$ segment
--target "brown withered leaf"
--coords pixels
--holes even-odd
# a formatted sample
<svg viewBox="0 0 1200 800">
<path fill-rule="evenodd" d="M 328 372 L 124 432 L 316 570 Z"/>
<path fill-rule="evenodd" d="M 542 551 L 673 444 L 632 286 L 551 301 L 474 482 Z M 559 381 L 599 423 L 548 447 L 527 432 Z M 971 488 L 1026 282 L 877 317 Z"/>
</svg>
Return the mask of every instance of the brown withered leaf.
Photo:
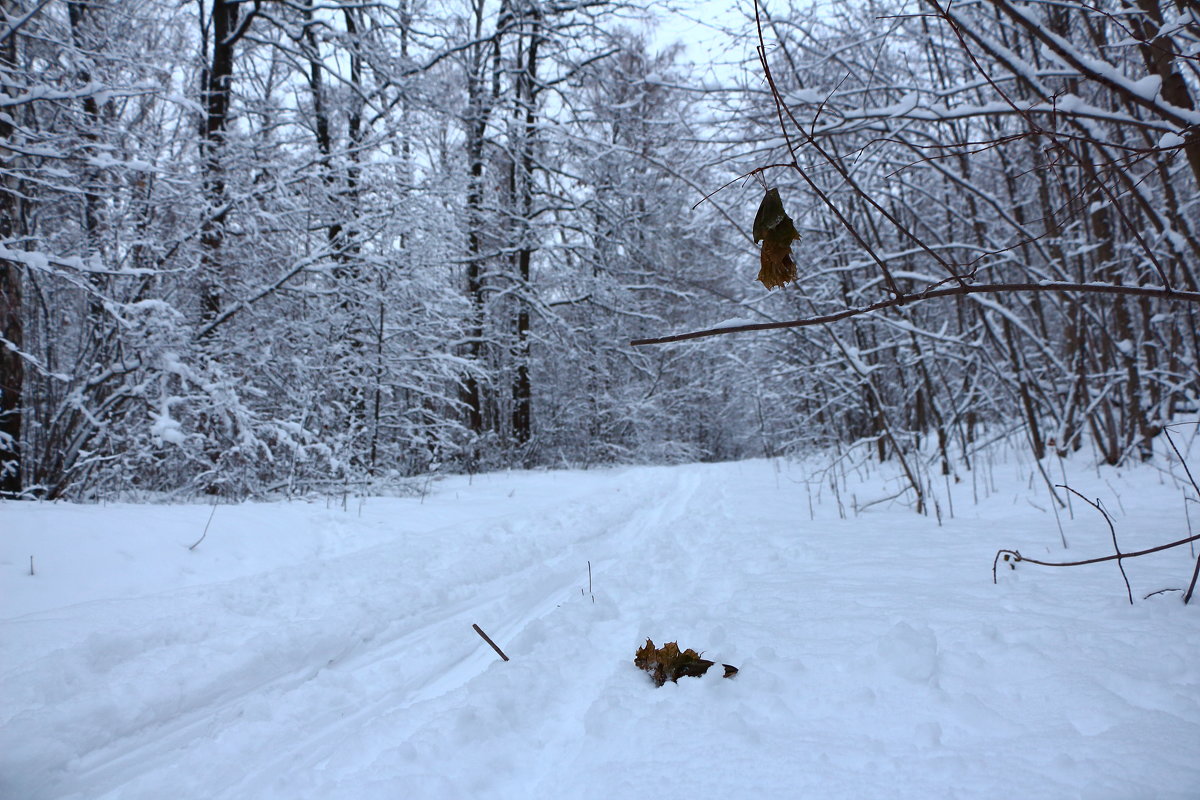
<svg viewBox="0 0 1200 800">
<path fill-rule="evenodd" d="M 797 280 L 797 268 L 791 254 L 791 243 L 800 238 L 792 220 L 785 211 L 778 190 L 773 188 L 766 191 L 758 209 L 751 232 L 755 242 L 762 242 L 760 253 L 760 271 L 757 278 L 769 290 Z"/>
<path fill-rule="evenodd" d="M 652 640 L 647 639 L 646 644 L 636 651 L 634 662 L 637 667 L 647 672 L 657 687 L 661 686 L 668 680 L 674 682 L 684 676 L 699 677 L 704 675 L 714 662 L 702 658 L 700 654 L 690 648 L 681 652 L 676 642 L 669 642 L 657 649 Z M 725 672 L 724 677 L 731 677 L 738 672 L 737 668 L 730 665 L 723 665 Z"/>
</svg>

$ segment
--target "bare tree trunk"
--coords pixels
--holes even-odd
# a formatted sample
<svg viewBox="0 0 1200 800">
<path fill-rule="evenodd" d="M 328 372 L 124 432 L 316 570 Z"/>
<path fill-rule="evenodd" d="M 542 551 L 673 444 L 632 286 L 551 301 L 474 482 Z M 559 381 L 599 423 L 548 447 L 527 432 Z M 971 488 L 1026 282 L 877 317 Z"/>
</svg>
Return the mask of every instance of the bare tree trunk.
<svg viewBox="0 0 1200 800">
<path fill-rule="evenodd" d="M 528 24 L 530 28 L 523 55 L 523 68 L 518 72 L 515 89 L 517 105 L 516 112 L 522 128 L 521 147 L 514 184 L 521 229 L 520 241 L 516 255 L 517 276 L 523 287 L 522 295 L 531 290 L 531 259 L 534 246 L 532 229 L 534 150 L 536 139 L 538 91 L 537 72 L 539 47 L 542 41 L 540 12 L 534 6 Z M 516 324 L 517 340 L 513 349 L 516 371 L 512 387 L 512 426 L 514 438 L 518 445 L 526 445 L 532 438 L 532 387 L 530 373 L 530 312 L 528 299 L 521 297 Z"/>
<path fill-rule="evenodd" d="M 466 201 L 468 258 L 466 272 L 467 292 L 471 305 L 471 321 L 468 327 L 465 348 L 468 360 L 480 367 L 486 352 L 484 336 L 486 306 L 485 297 L 486 287 L 482 237 L 484 225 L 483 212 L 485 158 L 484 149 L 488 122 L 500 92 L 501 66 L 501 45 L 505 27 L 510 21 L 511 16 L 507 0 L 501 3 L 496 30 L 489 41 L 482 36 L 485 17 L 484 0 L 474 0 L 474 34 L 478 44 L 472 47 L 467 67 L 468 115 L 466 122 L 466 150 L 468 161 L 468 185 Z M 484 433 L 487 414 L 484 389 L 477 374 L 468 373 L 462 382 L 461 400 L 466 410 L 467 428 L 476 435 Z"/>
<path fill-rule="evenodd" d="M 24 367 L 20 353 L 25 344 L 22 320 L 22 268 L 17 262 L 0 258 L 0 494 L 15 494 L 21 492 L 21 440 Z M 0 243 L 10 240 L 18 233 L 19 201 L 12 169 L 17 156 L 2 145 L 10 139 L 14 127 L 9 116 L 0 114 Z M 0 72 L 16 71 L 16 35 L 9 35 L 0 47 Z M 0 0 L 0 12 L 9 20 L 17 12 L 13 0 Z"/>
<path fill-rule="evenodd" d="M 83 172 L 82 200 L 84 207 L 82 253 L 86 259 L 102 252 L 102 211 L 103 203 L 99 187 L 103 178 L 100 170 L 90 166 Z M 91 273 L 87 278 L 95 291 L 88 299 L 88 338 L 95 340 L 102 338 L 101 330 L 105 315 L 102 297 L 107 281 L 101 273 Z M 67 3 L 72 43 L 79 52 L 88 52 L 90 46 L 87 35 L 87 19 L 91 5 L 75 1 Z M 88 150 L 92 156 L 96 154 L 94 146 L 100 142 L 101 111 L 95 95 L 89 94 L 81 99 L 85 120 L 81 133 L 82 138 L 94 147 Z M 78 78 L 82 85 L 90 84 L 93 78 L 92 72 L 83 65 L 78 71 Z"/>
<path fill-rule="evenodd" d="M 259 1 L 243 16 L 238 15 L 240 4 L 235 0 L 213 0 L 209 34 L 211 38 L 211 57 L 202 74 L 201 87 L 205 115 L 202 123 L 200 146 L 204 176 L 203 191 L 207 206 L 201 230 L 201 318 L 206 323 L 216 319 L 222 310 L 224 267 L 221 251 L 225 240 L 225 224 L 228 217 L 226 184 L 221 151 L 225 142 L 232 97 L 232 85 L 236 44 L 244 35 L 258 9 Z"/>
<path fill-rule="evenodd" d="M 18 263 L 0 258 L 0 360 L 0 495 L 15 494 L 21 492 L 21 438 L 24 367 L 19 351 L 23 346 L 21 267 Z M 12 234 L 14 214 L 13 194 L 5 188 L 0 190 L 0 240 L 9 238 Z M 0 139 L 4 136 L 4 125 L 0 125 Z"/>
</svg>

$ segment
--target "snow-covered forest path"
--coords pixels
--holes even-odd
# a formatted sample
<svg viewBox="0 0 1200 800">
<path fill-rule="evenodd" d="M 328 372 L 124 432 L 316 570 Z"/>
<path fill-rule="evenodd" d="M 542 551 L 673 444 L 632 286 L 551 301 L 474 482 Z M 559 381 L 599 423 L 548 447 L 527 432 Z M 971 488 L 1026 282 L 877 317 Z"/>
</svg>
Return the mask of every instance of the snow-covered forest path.
<svg viewBox="0 0 1200 800">
<path fill-rule="evenodd" d="M 979 487 L 954 487 L 958 516 L 944 523 L 884 504 L 842 520 L 828 484 L 810 484 L 801 468 L 771 461 L 735 464 L 474 476 L 444 480 L 423 498 L 351 500 L 345 509 L 302 503 L 218 507 L 206 540 L 190 552 L 209 513 L 207 507 L 3 505 L 0 509 L 0 642 L 0 796 L 7 798 L 214 798 L 625 797 L 656 787 L 731 797 L 761 791 L 784 797 L 1193 797 L 1200 780 L 1200 617 L 1173 592 L 1142 600 L 1144 594 L 1187 581 L 1188 548 L 1127 564 L 1138 603 L 1130 608 L 1116 566 L 1050 571 L 1026 565 L 992 586 L 991 565 L 997 546 L 1062 557 L 1057 525 L 1017 467 Z M 1185 530 L 1178 489 L 1146 470 L 1123 478 L 1078 476 L 1081 488 L 1124 508 L 1117 521 L 1125 550 L 1165 541 Z M 742 669 L 731 682 L 715 674 L 656 689 L 631 661 L 644 638 L 681 643 Z M 1078 508 L 1063 519 L 1072 558 L 1108 554 L 1108 529 Z M 868 479 L 843 485 L 843 507 L 889 491 Z M 504 664 L 470 627 L 479 623 L 513 660 Z"/>
</svg>

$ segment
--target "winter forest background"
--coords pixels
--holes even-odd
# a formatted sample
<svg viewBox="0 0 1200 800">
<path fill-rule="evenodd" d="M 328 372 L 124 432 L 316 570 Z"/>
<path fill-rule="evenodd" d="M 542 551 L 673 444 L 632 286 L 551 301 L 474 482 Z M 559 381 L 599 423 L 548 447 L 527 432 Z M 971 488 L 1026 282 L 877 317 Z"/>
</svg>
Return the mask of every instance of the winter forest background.
<svg viewBox="0 0 1200 800">
<path fill-rule="evenodd" d="M 726 459 L 860 445 L 901 466 L 918 509 L 927 485 L 959 474 L 988 440 L 1018 433 L 1037 458 L 1087 447 L 1109 465 L 1145 457 L 1168 422 L 1196 414 L 1200 248 L 1200 8 L 1194 0 L 1104 0 L 1091 4 L 1005 0 L 788 3 L 710 3 L 683 8 L 710 36 L 693 48 L 670 44 L 681 19 L 662 4 L 559 0 L 0 0 L 0 459 L 4 494 L 88 499 L 119 494 L 252 496 L 392 485 L 432 471 Z M 760 167 L 798 225 L 798 282 L 773 293 L 753 282 L 759 259 L 750 229 L 763 189 L 750 173 Z M 879 303 L 889 307 L 834 323 L 636 347 L 629 340 L 716 326 L 812 318 Z M 772 81 L 758 61 L 760 28 Z"/>
</svg>

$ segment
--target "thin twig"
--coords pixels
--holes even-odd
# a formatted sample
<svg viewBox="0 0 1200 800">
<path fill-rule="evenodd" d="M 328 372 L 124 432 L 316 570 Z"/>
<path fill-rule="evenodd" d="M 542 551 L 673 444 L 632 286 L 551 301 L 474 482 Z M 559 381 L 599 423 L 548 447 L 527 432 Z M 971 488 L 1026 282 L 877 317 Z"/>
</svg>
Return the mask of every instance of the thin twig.
<svg viewBox="0 0 1200 800">
<path fill-rule="evenodd" d="M 1178 458 L 1190 482 L 1197 493 L 1197 497 L 1200 498 L 1200 487 L 1191 472 L 1187 462 L 1184 458 L 1170 435 L 1169 431 L 1165 427 L 1162 432 L 1166 439 Z"/>
<path fill-rule="evenodd" d="M 1113 523 L 1109 515 L 1106 511 L 1100 504 L 1098 500 L 1094 502 L 1071 487 L 1066 485 L 1058 485 L 1058 488 L 1062 488 L 1069 492 L 1074 494 L 1097 510 L 1104 518 L 1109 527 L 1118 565 L 1126 586 L 1130 604 L 1133 604 L 1132 592 L 1122 561 L 1124 557 L 1119 548 Z"/>
<path fill-rule="evenodd" d="M 214 501 L 210 515 L 207 521 L 201 536 L 198 540 L 189 547 L 189 551 L 194 551 L 199 544 L 205 539 L 217 506 L 216 500 Z"/>
<path fill-rule="evenodd" d="M 757 167 L 732 179 L 716 189 L 704 195 L 701 200 L 691 207 L 693 211 L 704 203 L 709 201 L 714 196 L 735 183 L 749 177 L 753 177 L 758 178 L 761 182 L 766 180 L 762 177 L 764 170 L 776 167 L 781 167 L 792 168 L 793 164 L 771 164 L 760 167 Z"/>
<path fill-rule="evenodd" d="M 482 629 L 478 625 L 473 623 L 472 627 L 495 651 L 506 663 L 510 660 L 504 653 Z"/>
</svg>

